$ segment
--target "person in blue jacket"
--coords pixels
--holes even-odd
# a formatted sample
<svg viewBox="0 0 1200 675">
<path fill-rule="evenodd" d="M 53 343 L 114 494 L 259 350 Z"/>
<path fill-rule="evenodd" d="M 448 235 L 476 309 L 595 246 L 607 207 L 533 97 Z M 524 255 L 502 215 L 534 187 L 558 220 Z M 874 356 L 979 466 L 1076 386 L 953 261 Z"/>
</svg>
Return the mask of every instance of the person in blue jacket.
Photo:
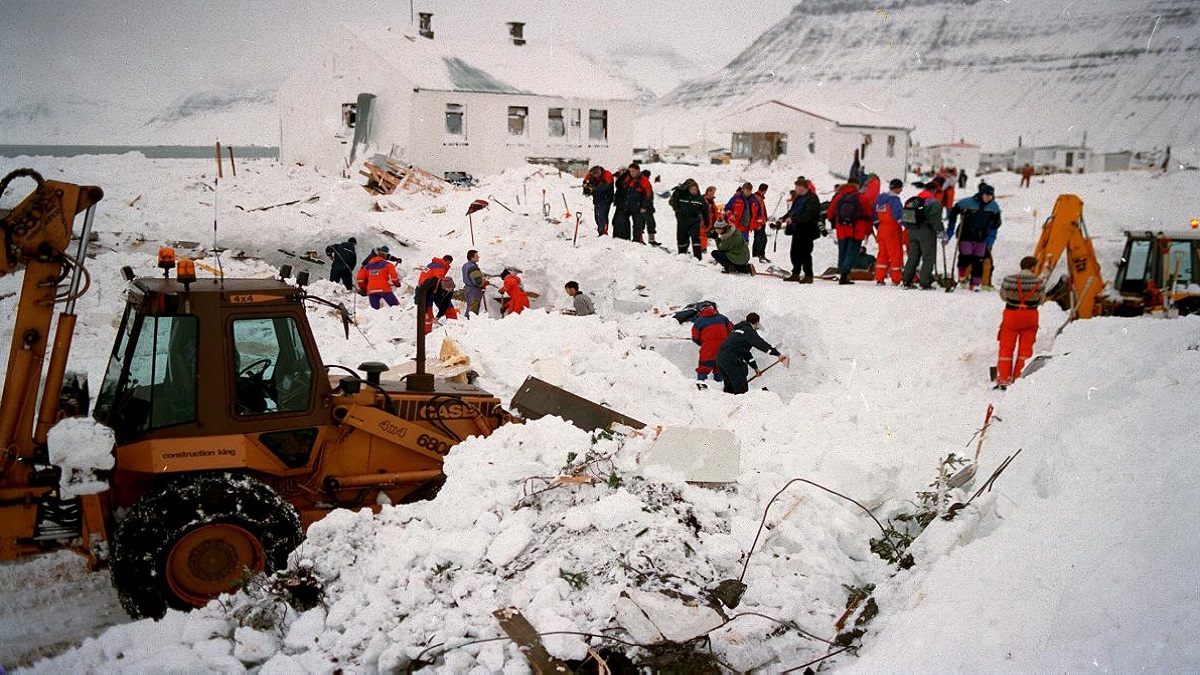
<svg viewBox="0 0 1200 675">
<path fill-rule="evenodd" d="M 993 186 L 981 182 L 977 194 L 958 201 L 949 212 L 945 241 L 949 241 L 954 235 L 957 220 L 961 217 L 961 224 L 959 228 L 959 247 L 957 267 L 958 280 L 960 285 L 968 283 L 969 271 L 969 289 L 976 292 L 982 283 L 983 271 L 983 261 L 990 251 L 1001 225 L 1001 210 L 994 200 L 995 194 Z"/>
</svg>

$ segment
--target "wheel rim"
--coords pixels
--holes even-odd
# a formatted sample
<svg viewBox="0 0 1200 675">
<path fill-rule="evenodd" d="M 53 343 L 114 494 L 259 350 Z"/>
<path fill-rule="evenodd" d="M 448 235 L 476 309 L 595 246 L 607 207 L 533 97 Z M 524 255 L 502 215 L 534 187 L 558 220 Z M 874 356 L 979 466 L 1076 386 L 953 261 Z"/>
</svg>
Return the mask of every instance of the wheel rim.
<svg viewBox="0 0 1200 675">
<path fill-rule="evenodd" d="M 173 593 L 183 601 L 195 607 L 201 607 L 214 597 L 233 588 L 245 575 L 244 569 L 260 573 L 265 567 L 265 557 L 262 545 L 256 536 L 242 527 L 227 523 L 214 523 L 201 526 L 187 533 L 173 547 L 168 557 L 166 568 L 166 579 Z"/>
</svg>

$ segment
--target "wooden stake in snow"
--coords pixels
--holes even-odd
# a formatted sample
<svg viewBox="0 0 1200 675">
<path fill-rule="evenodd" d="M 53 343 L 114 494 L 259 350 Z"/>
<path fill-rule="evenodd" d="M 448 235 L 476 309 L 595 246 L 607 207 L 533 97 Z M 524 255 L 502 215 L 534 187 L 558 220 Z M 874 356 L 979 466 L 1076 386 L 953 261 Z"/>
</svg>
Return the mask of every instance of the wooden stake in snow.
<svg viewBox="0 0 1200 675">
<path fill-rule="evenodd" d="M 228 146 L 227 149 L 228 154 L 231 167 L 232 176 L 236 177 L 236 167 L 235 163 L 234 152 L 232 146 Z"/>
<path fill-rule="evenodd" d="M 216 144 L 215 154 L 217 167 L 217 179 L 223 178 L 222 159 L 222 150 L 221 145 L 219 141 L 217 141 Z"/>
</svg>

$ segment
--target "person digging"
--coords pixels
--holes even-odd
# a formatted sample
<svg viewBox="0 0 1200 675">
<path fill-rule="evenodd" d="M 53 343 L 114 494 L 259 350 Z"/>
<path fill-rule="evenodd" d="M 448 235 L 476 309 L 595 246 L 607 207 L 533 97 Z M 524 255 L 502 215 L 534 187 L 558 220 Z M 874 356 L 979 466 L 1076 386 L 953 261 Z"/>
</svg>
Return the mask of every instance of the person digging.
<svg viewBox="0 0 1200 675">
<path fill-rule="evenodd" d="M 756 348 L 778 358 L 777 363 L 789 364 L 789 358 L 764 340 L 757 332 L 761 325 L 760 316 L 752 311 L 746 316 L 746 320 L 735 325 L 729 335 L 721 345 L 717 353 L 716 360 L 717 369 L 724 378 L 724 392 L 732 394 L 742 394 L 747 392 L 749 387 L 747 377 L 749 368 L 753 368 L 757 376 L 762 374 L 765 370 L 760 370 L 752 355 L 752 349 Z"/>
</svg>

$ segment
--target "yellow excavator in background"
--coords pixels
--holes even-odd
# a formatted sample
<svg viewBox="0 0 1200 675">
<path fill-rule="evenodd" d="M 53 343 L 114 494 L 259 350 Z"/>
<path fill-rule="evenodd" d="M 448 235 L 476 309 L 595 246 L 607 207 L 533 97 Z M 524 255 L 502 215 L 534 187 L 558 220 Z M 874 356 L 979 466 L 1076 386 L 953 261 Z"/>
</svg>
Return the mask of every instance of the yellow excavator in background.
<svg viewBox="0 0 1200 675">
<path fill-rule="evenodd" d="M 373 508 L 431 496 L 444 478 L 442 462 L 452 446 L 472 435 L 486 436 L 511 419 L 497 398 L 473 385 L 440 380 L 425 371 L 423 317 L 417 312 L 417 371 L 402 382 L 380 381 L 386 365 L 368 361 L 355 370 L 321 361 L 305 305 L 314 301 L 338 309 L 347 322 L 345 308 L 306 294 L 303 279 L 196 279 L 193 266 L 166 248 L 159 255 L 162 278 L 138 278 L 126 267 L 125 309 L 92 417 L 114 431 L 113 468 L 99 475 L 109 489 L 68 499 L 61 493 L 61 469 L 49 461 L 48 432 L 66 414 L 86 414 L 90 404 L 85 385 L 64 376 L 75 325 L 74 303 L 87 289 L 89 278 L 84 264 L 95 205 L 104 197 L 101 188 L 46 180 L 30 169 L 20 169 L 0 180 L 0 197 L 17 178 L 35 181 L 35 189 L 1 220 L 0 276 L 24 268 L 0 409 L 0 562 L 64 546 L 108 565 L 122 605 L 134 617 L 161 617 L 168 608 L 194 608 L 235 587 L 247 573 L 281 569 L 307 526 L 335 508 Z M 87 211 L 75 253 L 68 253 L 76 215 Z M 57 303 L 64 303 L 52 341 L 50 328 Z M 419 289 L 418 307 L 433 285 L 428 282 Z"/>
<path fill-rule="evenodd" d="M 1124 251 L 1113 286 L 1106 289 L 1097 257 L 1083 219 L 1083 202 L 1077 195 L 1063 194 L 1057 199 L 1051 215 L 1045 223 L 1033 255 L 1038 261 L 1035 272 L 1047 280 L 1053 275 L 1062 256 L 1066 254 L 1067 268 L 1065 278 L 1051 288 L 1046 296 L 1072 312 L 1072 318 L 1088 318 L 1099 315 L 1136 316 L 1148 313 L 1185 314 L 1200 311 L 1200 232 L 1177 232 L 1127 231 Z"/>
</svg>

